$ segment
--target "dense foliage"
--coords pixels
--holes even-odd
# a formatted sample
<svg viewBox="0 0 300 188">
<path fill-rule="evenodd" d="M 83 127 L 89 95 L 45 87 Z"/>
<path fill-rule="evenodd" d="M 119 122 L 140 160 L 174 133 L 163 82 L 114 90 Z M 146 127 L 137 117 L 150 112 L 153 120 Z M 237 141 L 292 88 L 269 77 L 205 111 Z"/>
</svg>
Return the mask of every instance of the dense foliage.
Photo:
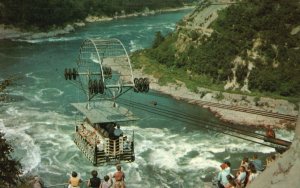
<svg viewBox="0 0 300 188">
<path fill-rule="evenodd" d="M 155 38 L 155 39 L 152 45 L 152 48 L 156 48 L 164 41 L 164 37 L 160 31 L 158 31 L 157 33 L 156 31 Z"/>
<path fill-rule="evenodd" d="M 238 81 L 242 86 L 248 71 L 248 63 L 252 61 L 255 66 L 250 73 L 249 80 L 249 87 L 251 91 L 270 92 L 285 96 L 300 96 L 300 32 L 292 36 L 291 31 L 295 28 L 300 25 L 300 6 L 298 1 L 266 0 L 245 0 L 244 3 L 233 5 L 219 12 L 219 18 L 210 25 L 214 30 L 210 37 L 200 35 L 193 31 L 185 31 L 190 37 L 191 41 L 185 51 L 176 54 L 176 50 L 172 41 L 176 41 L 178 34 L 172 34 L 168 35 L 159 47 L 148 50 L 148 56 L 167 66 L 187 69 L 197 74 L 209 76 L 213 79 L 213 83 L 225 83 L 229 78 L 232 79 L 233 75 L 232 68 L 234 59 L 239 56 L 246 64 L 237 66 L 236 76 Z M 248 54 L 254 47 L 256 41 L 260 41 L 260 45 L 255 48 L 259 58 L 254 58 Z M 201 41 L 197 43 L 193 42 L 195 40 Z M 183 31 L 176 31 L 179 33 Z"/>
<path fill-rule="evenodd" d="M 83 19 L 90 15 L 112 16 L 116 14 L 127 13 L 131 13 L 137 11 L 142 11 L 146 8 L 149 8 L 150 10 L 162 8 L 170 8 L 182 6 L 184 2 L 190 2 L 186 0 L 149 0 L 145 1 L 137 0 L 50 0 L 2 0 L 0 3 L 0 23 L 17 25 L 22 27 L 31 26 L 36 26 L 40 28 L 47 28 L 54 25 L 62 25 L 66 23 Z"/>
<path fill-rule="evenodd" d="M 10 155 L 13 151 L 13 149 L 9 143 L 8 144 L 5 138 L 4 139 L 4 134 L 0 132 L 0 165 L 0 185 L 5 187 L 9 187 L 9 185 L 16 185 L 17 182 L 20 174 L 21 174 L 21 166 L 19 162 L 11 158 L 11 155 Z"/>
</svg>

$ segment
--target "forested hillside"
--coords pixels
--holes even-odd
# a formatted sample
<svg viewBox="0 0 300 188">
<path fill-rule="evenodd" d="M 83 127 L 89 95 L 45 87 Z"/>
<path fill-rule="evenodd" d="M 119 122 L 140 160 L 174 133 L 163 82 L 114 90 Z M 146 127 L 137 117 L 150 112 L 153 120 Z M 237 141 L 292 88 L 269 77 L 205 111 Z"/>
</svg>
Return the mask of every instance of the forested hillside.
<svg viewBox="0 0 300 188">
<path fill-rule="evenodd" d="M 25 27 L 35 26 L 42 29 L 46 29 L 54 25 L 59 26 L 69 22 L 82 20 L 89 15 L 106 16 L 112 16 L 116 14 L 132 13 L 138 11 L 142 11 L 146 8 L 152 10 L 164 8 L 173 8 L 182 6 L 184 2 L 191 2 L 191 0 L 149 0 L 145 1 L 137 0 L 21 0 L 2 0 L 0 3 L 0 23 L 11 24 L 21 27 Z"/>
<path fill-rule="evenodd" d="M 272 93 L 276 95 L 299 97 L 300 93 L 300 5 L 299 1 L 293 0 L 289 1 L 275 0 L 245 0 L 235 4 L 233 4 L 215 14 L 213 13 L 203 18 L 204 12 L 217 5 L 211 5 L 207 2 L 198 7 L 194 12 L 178 24 L 176 32 L 164 37 L 158 32 L 152 49 L 146 50 L 141 53 L 137 52 L 134 56 L 135 61 L 140 61 L 141 56 L 149 59 L 153 62 L 157 62 L 175 70 L 176 69 L 185 70 L 191 80 L 201 77 L 209 80 L 206 85 L 220 85 L 225 89 L 239 90 L 247 92 L 259 92 Z M 202 16 L 203 22 L 199 21 Z"/>
</svg>

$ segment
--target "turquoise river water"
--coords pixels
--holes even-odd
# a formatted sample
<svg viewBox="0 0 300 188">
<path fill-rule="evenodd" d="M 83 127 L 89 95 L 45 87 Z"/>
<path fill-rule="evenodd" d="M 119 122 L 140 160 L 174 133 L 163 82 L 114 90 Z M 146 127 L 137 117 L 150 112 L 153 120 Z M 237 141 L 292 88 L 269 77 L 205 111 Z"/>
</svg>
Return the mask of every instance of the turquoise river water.
<svg viewBox="0 0 300 188">
<path fill-rule="evenodd" d="M 63 71 L 65 67 L 75 67 L 75 62 L 81 42 L 87 38 L 99 37 L 106 38 L 118 38 L 123 42 L 129 52 L 151 46 L 156 31 L 161 31 L 165 34 L 174 30 L 176 22 L 191 10 L 186 10 L 145 17 L 137 17 L 89 24 L 72 33 L 61 36 L 39 39 L 21 39 L 9 41 L 5 40 L 0 41 L 0 80 L 16 74 L 21 78 L 8 88 L 7 92 L 14 97 L 15 101 L 8 103 L 0 103 L 0 129 L 6 133 L 6 137 L 15 147 L 14 157 L 20 159 L 25 173 L 37 174 L 42 177 L 47 185 L 59 184 L 67 181 L 69 173 L 74 170 L 80 173 L 83 179 L 88 179 L 90 170 L 95 169 L 78 149 L 71 139 L 74 131 L 75 115 L 75 109 L 71 107 L 70 102 L 77 102 L 79 94 L 73 85 L 64 80 Z M 135 130 L 136 162 L 122 164 L 126 175 L 127 188 L 170 187 L 202 187 L 204 181 L 209 181 L 218 170 L 220 163 L 225 160 L 229 160 L 236 167 L 244 155 L 251 155 L 257 152 L 262 158 L 275 150 L 232 137 L 201 129 L 200 127 L 177 121 L 169 118 L 132 109 L 141 119 L 125 128 Z M 173 109 L 195 115 L 206 121 L 219 122 L 210 112 L 197 106 L 178 101 L 164 95 L 137 95 L 133 93 L 129 93 L 130 98 L 143 103 L 149 103 L 154 100 Z M 115 166 L 105 166 L 97 168 L 101 176 L 115 171 Z M 283 136 L 289 137 L 289 133 L 282 132 Z"/>
</svg>

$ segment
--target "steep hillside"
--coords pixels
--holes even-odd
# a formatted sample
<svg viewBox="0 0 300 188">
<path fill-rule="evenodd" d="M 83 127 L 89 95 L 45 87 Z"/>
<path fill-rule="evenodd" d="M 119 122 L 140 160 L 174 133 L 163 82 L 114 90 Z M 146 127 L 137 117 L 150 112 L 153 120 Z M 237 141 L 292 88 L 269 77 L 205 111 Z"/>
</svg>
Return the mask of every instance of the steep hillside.
<svg viewBox="0 0 300 188">
<path fill-rule="evenodd" d="M 263 0 L 246 0 L 234 2 L 224 0 L 217 3 L 212 3 L 212 1 L 205 1 L 190 14 L 178 24 L 175 32 L 164 37 L 158 32 L 153 48 L 133 55 L 134 61 L 142 62 L 145 58 L 155 63 L 163 64 L 171 70 L 184 70 L 188 76 L 189 80 L 200 84 L 197 86 L 211 87 L 215 86 L 221 90 L 236 90 L 246 92 L 250 92 L 271 93 L 279 96 L 300 97 L 300 50 L 299 46 L 300 42 L 300 5 L 299 1 Z"/>
</svg>

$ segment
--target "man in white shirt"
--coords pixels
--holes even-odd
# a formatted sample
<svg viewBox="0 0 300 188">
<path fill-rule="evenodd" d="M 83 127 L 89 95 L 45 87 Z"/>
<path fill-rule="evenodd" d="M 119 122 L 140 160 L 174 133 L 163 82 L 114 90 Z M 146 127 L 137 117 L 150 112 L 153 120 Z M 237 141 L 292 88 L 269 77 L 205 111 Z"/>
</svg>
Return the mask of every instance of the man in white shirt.
<svg viewBox="0 0 300 188">
<path fill-rule="evenodd" d="M 228 183 L 227 175 L 231 174 L 230 173 L 230 169 L 226 163 L 222 163 L 220 167 L 221 167 L 221 171 L 219 173 L 217 178 L 218 182 L 218 187 L 220 188 L 224 188 Z"/>
</svg>

